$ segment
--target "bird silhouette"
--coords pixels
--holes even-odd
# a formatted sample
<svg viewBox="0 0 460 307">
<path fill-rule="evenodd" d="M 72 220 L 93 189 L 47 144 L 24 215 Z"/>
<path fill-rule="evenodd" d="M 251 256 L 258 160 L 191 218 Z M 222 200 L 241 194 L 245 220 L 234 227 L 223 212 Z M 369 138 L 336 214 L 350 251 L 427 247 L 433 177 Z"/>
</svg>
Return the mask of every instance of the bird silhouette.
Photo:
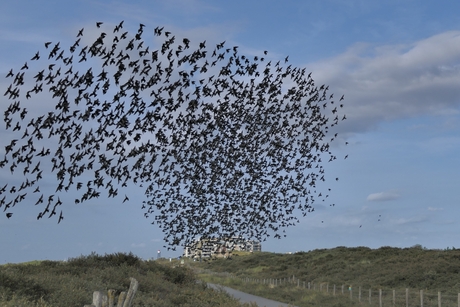
<svg viewBox="0 0 460 307">
<path fill-rule="evenodd" d="M 143 37 L 146 25 L 140 24 L 136 33 L 124 32 L 122 20 L 111 29 L 108 23 L 96 22 L 95 28 L 87 30 L 94 39 L 84 37 L 84 28 L 78 30 L 75 40 L 68 48 L 58 43 L 46 42 L 45 48 L 31 55 L 34 65 L 23 64 L 19 69 L 11 69 L 7 75 L 10 83 L 3 95 L 11 102 L 4 110 L 4 125 L 12 137 L 5 144 L 4 158 L 0 162 L 0 168 L 13 174 L 19 171 L 23 182 L 0 189 L 1 205 L 10 208 L 32 197 L 40 211 L 37 218 L 58 216 L 58 223 L 63 222 L 63 210 L 57 215 L 58 207 L 68 205 L 66 193 L 75 192 L 74 203 L 78 204 L 104 196 L 117 198 L 124 194 L 121 203 L 129 201 L 128 195 L 118 191 L 135 186 L 144 190 L 143 215 L 162 228 L 168 245 L 187 244 L 197 236 L 248 236 L 261 240 L 271 235 L 281 237 L 285 228 L 299 223 L 297 211 L 305 215 L 314 211 L 314 202 L 329 197 L 316 188 L 317 183 L 326 180 L 324 162 L 337 160 L 331 145 L 338 137 L 328 129 L 340 123 L 341 109 L 333 108 L 333 96 L 326 85 L 317 86 L 306 69 L 288 65 L 288 55 L 283 60 L 263 61 L 268 51 L 250 57 L 239 52 L 240 48 L 206 40 L 196 43 L 187 38 L 181 38 L 160 26 L 154 28 L 153 33 L 159 39 L 149 47 Z M 40 185 L 51 173 L 56 177 L 55 192 L 41 194 Z M 28 111 L 41 96 L 55 103 L 39 112 Z M 111 30 L 98 33 L 99 29 Z"/>
<path fill-rule="evenodd" d="M 58 224 L 64 219 L 62 210 L 61 210 L 58 220 Z"/>
</svg>

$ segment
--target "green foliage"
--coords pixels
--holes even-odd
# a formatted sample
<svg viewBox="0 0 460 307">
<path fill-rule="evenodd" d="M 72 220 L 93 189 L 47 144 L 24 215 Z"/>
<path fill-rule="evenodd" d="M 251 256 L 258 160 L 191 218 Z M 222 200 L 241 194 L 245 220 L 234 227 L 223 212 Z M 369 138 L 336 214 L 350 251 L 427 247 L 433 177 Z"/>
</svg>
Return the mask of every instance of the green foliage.
<svg viewBox="0 0 460 307">
<path fill-rule="evenodd" d="M 179 266 L 175 263 L 151 261 L 144 261 L 131 253 L 127 254 L 120 253 L 101 255 L 92 252 L 90 255 L 73 258 L 67 262 L 55 261 L 42 261 L 31 264 L 10 264 L 0 266 L 0 306 L 10 307 L 17 306 L 46 307 L 80 307 L 91 303 L 93 291 L 106 291 L 111 288 L 118 292 L 125 291 L 129 288 L 130 282 L 129 277 L 135 277 L 139 282 L 139 288 L 134 300 L 134 306 L 217 306 L 230 307 L 243 306 L 234 299 L 222 292 L 207 288 L 205 284 L 196 283 L 197 278 L 191 269 Z"/>
<path fill-rule="evenodd" d="M 5 272 L 0 272 L 0 292 L 5 300 L 9 300 L 13 298 L 18 296 L 23 297 L 30 300 L 37 300 L 44 296 L 48 294 L 46 289 L 41 286 L 39 282 L 38 282 L 33 279 L 26 276 L 19 269 L 16 274 L 12 274 L 8 273 L 15 269 L 11 267 Z"/>
<path fill-rule="evenodd" d="M 348 302 L 342 299 L 337 301 L 331 295 L 315 292 L 307 292 L 292 285 L 272 288 L 262 284 L 241 282 L 242 278 L 256 279 L 260 280 L 293 278 L 298 279 L 303 282 L 319 285 L 328 283 L 330 291 L 334 284 L 338 287 L 352 285 L 356 292 L 359 286 L 363 289 L 376 291 L 383 288 L 390 301 L 393 288 L 403 297 L 406 287 L 417 294 L 419 290 L 424 289 L 427 296 L 425 300 L 431 300 L 436 301 L 437 291 L 442 291 L 444 300 L 452 296 L 455 300 L 460 287 L 460 268 L 458 264 L 460 257 L 460 249 L 430 250 L 418 245 L 408 248 L 383 247 L 376 249 L 371 249 L 366 247 L 322 249 L 292 254 L 279 254 L 263 252 L 255 253 L 241 257 L 235 257 L 231 260 L 217 259 L 204 264 L 194 263 L 195 266 L 205 269 L 200 277 L 215 283 L 219 283 L 258 295 L 284 302 L 289 302 L 299 306 L 313 305 L 324 306 L 347 306 Z M 220 274 L 210 275 L 210 272 L 220 272 Z M 374 297 L 378 297 L 378 292 L 374 292 Z M 230 273 L 234 278 L 227 278 Z M 412 300 L 416 301 L 415 296 Z"/>
<path fill-rule="evenodd" d="M 124 265 L 133 266 L 137 266 L 141 263 L 141 259 L 130 252 L 129 254 L 122 253 L 106 254 L 104 256 L 96 254 L 97 253 L 93 252 L 91 254 L 86 256 L 82 255 L 79 257 L 69 259 L 69 263 L 77 266 L 83 263 L 87 265 L 90 264 L 97 266 L 119 266 Z"/>
</svg>

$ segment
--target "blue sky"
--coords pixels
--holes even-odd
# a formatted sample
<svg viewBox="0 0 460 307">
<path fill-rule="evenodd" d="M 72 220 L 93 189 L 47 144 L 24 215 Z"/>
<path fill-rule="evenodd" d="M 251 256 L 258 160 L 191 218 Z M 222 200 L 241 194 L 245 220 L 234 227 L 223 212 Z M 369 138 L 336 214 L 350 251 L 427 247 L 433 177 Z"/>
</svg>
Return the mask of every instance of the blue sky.
<svg viewBox="0 0 460 307">
<path fill-rule="evenodd" d="M 314 212 L 301 219 L 301 223 L 287 230 L 288 236 L 282 240 L 270 239 L 262 244 L 263 250 L 276 252 L 301 251 L 339 246 L 368 246 L 372 248 L 383 246 L 407 247 L 420 244 L 428 248 L 460 247 L 460 225 L 456 219 L 460 212 L 460 44 L 460 1 L 374 1 L 370 0 L 266 1 L 207 1 L 203 0 L 141 1 L 69 1 L 19 0 L 2 2 L 0 13 L 0 87 L 5 90 L 10 81 L 2 77 L 12 68 L 18 69 L 50 40 L 70 47 L 79 28 L 94 28 L 95 21 L 103 21 L 105 26 L 111 27 L 123 20 L 125 28 L 134 33 L 142 22 L 150 32 L 157 26 L 163 26 L 179 37 L 188 37 L 194 42 L 206 41 L 218 43 L 226 39 L 227 46 L 238 45 L 241 53 L 252 55 L 268 50 L 270 59 L 283 60 L 288 54 L 291 65 L 307 68 L 317 84 L 327 84 L 336 96 L 345 95 L 345 112 L 348 118 L 339 129 L 340 141 L 349 142 L 348 146 L 337 145 L 334 150 L 338 157 L 349 156 L 325 166 L 330 177 L 340 177 L 339 181 L 331 183 L 332 191 L 328 200 L 336 205 L 332 207 L 325 203 L 316 203 Z M 159 249 L 163 256 L 178 256 L 180 252 L 165 251 L 162 231 L 145 219 L 141 210 L 142 192 L 134 190 L 130 193 L 140 195 L 123 204 L 123 198 L 87 202 L 77 206 L 71 201 L 64 207 L 65 219 L 58 226 L 55 219 L 36 220 L 37 210 L 30 201 L 18 205 L 11 220 L 0 215 L 0 263 L 45 259 L 58 260 L 90 253 L 132 252 L 144 258 L 155 257 Z M 0 171 L 0 185 L 14 179 L 8 169 Z M 0 130 L 1 141 L 10 139 L 2 123 Z M 10 103 L 3 95 L 0 99 L 3 109 Z M 32 107 L 40 112 L 40 103 Z"/>
</svg>

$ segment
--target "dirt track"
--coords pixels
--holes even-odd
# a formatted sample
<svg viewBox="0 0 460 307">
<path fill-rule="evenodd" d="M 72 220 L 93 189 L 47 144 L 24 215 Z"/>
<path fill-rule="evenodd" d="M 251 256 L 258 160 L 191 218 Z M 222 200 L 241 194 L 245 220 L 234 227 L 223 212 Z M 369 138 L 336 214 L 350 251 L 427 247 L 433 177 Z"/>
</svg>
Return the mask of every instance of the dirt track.
<svg viewBox="0 0 460 307">
<path fill-rule="evenodd" d="M 222 289 L 234 297 L 238 299 L 243 303 L 247 303 L 254 302 L 260 307 L 296 307 L 285 303 L 279 302 L 261 297 L 250 294 L 243 292 L 227 287 L 219 285 L 208 283 L 207 285 L 212 288 L 218 289 Z"/>
</svg>

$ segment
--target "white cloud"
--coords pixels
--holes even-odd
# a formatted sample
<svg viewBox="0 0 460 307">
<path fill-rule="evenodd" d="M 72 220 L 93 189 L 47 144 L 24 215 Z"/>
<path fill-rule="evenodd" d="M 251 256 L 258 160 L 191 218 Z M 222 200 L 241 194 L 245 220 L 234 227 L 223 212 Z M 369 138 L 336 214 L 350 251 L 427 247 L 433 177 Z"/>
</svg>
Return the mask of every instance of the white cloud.
<svg viewBox="0 0 460 307">
<path fill-rule="evenodd" d="M 453 114 L 460 106 L 460 52 L 460 31 L 448 31 L 419 41 L 408 44 L 382 46 L 360 43 L 354 45 L 341 55 L 310 65 L 313 71 L 313 77 L 318 84 L 328 84 L 338 97 L 345 93 L 344 107 L 348 120 L 344 126 L 350 132 L 363 132 L 374 128 L 379 122 L 427 114 L 432 115 L 440 115 Z"/>
<path fill-rule="evenodd" d="M 433 207 L 428 207 L 428 210 L 431 211 L 440 211 L 445 210 L 443 208 Z"/>
<path fill-rule="evenodd" d="M 365 200 L 370 201 L 388 201 L 398 199 L 400 196 L 400 194 L 396 192 L 392 191 L 386 191 L 388 192 L 383 192 L 375 193 L 368 195 L 367 199 Z"/>
</svg>

